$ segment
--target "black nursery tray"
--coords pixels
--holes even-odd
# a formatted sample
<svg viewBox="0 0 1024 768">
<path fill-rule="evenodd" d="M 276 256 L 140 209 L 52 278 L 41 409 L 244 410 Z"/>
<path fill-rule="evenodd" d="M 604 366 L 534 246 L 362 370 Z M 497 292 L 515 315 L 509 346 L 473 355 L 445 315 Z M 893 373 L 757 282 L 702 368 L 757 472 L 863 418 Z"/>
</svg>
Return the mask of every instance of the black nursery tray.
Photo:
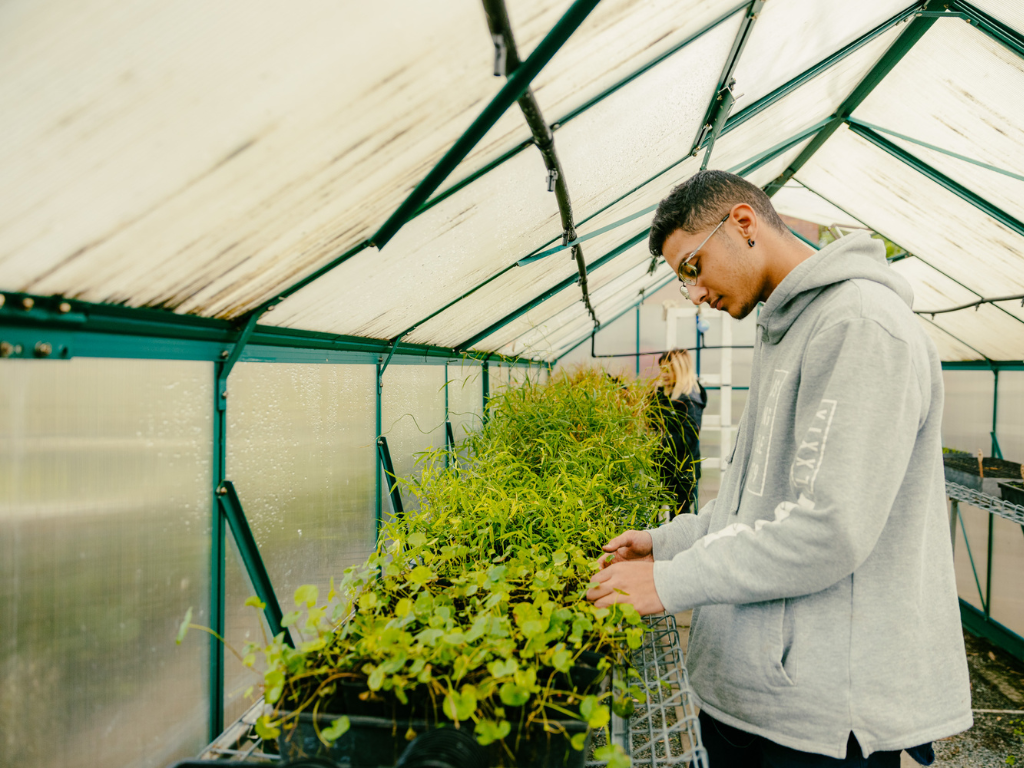
<svg viewBox="0 0 1024 768">
<path fill-rule="evenodd" d="M 975 456 L 963 454 L 945 454 L 943 458 L 944 462 L 946 480 L 993 496 L 1000 496 L 1000 481 L 1012 480 L 1020 478 L 1021 464 L 991 457 L 983 457 L 984 479 L 979 474 L 978 462 Z"/>
<path fill-rule="evenodd" d="M 1020 481 L 1011 481 L 1009 482 L 1000 482 L 999 484 L 1001 495 L 1004 500 L 1014 504 L 1024 506 L 1024 482 Z"/>
<path fill-rule="evenodd" d="M 353 768 L 393 768 L 409 745 L 406 734 L 410 729 L 418 735 L 439 727 L 452 728 L 452 723 L 441 724 L 421 719 L 397 719 L 360 715 L 349 715 L 350 729 L 329 748 L 318 739 L 314 725 L 314 715 L 302 712 L 295 727 L 284 731 L 277 740 L 283 759 L 292 760 L 307 757 L 325 757 Z M 521 768 L 583 768 L 588 748 L 576 752 L 569 743 L 572 736 L 588 731 L 586 723 L 575 720 L 551 721 L 547 731 L 539 725 L 526 728 L 516 739 L 515 732 L 505 739 L 514 756 L 510 756 L 499 741 L 483 748 L 489 768 L 517 766 Z M 328 727 L 337 715 L 316 715 L 317 726 L 321 729 Z"/>
</svg>

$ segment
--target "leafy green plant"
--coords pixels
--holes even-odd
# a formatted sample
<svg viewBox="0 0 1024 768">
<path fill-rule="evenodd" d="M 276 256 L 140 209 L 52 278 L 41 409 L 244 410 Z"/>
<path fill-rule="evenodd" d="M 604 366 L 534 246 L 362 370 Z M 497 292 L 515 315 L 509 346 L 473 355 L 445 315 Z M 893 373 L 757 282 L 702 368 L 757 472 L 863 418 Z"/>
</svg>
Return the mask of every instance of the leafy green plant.
<svg viewBox="0 0 1024 768">
<path fill-rule="evenodd" d="M 511 754 L 511 742 L 531 727 L 564 732 L 560 721 L 579 719 L 595 730 L 607 727 L 612 709 L 625 716 L 645 693 L 629 673 L 630 651 L 641 646 L 644 624 L 631 604 L 598 609 L 584 599 L 604 543 L 626 528 L 649 528 L 661 504 L 672 501 L 660 482 L 656 463 L 662 443 L 645 414 L 651 395 L 647 386 L 615 382 L 599 372 L 583 370 L 553 377 L 547 385 L 504 389 L 489 402 L 487 425 L 460 445 L 461 462 L 447 462 L 442 451 L 424 457 L 420 481 L 403 481 L 407 491 L 419 497 L 419 512 L 386 524 L 378 548 L 363 566 L 348 569 L 322 602 L 316 586 L 299 587 L 294 596 L 295 609 L 283 618 L 300 642 L 293 650 L 281 634 L 263 646 L 248 645 L 242 660 L 251 667 L 261 650 L 264 662 L 264 699 L 276 708 L 256 725 L 263 738 L 274 738 L 302 712 L 359 713 L 371 705 L 472 729 L 481 745 L 501 742 Z M 343 716 L 318 733 L 328 746 L 349 728 Z M 618 670 L 612 686 L 596 685 L 614 665 Z M 584 748 L 585 733 L 572 737 L 573 748 Z M 604 759 L 626 759 L 613 749 Z"/>
</svg>

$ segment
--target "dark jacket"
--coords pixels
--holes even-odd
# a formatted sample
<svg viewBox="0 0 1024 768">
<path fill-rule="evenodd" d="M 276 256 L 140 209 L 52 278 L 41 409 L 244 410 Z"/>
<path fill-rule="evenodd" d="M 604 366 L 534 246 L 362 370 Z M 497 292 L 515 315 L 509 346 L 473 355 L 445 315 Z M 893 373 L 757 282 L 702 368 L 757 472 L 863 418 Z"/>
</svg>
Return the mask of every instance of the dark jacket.
<svg viewBox="0 0 1024 768">
<path fill-rule="evenodd" d="M 703 410 L 707 402 L 707 394 L 705 388 L 698 383 L 696 390 L 675 400 L 670 400 L 659 387 L 655 392 L 654 416 L 657 426 L 664 431 L 664 446 L 667 454 L 664 466 L 681 484 L 690 485 L 700 477 L 700 456 L 699 437 Z"/>
</svg>

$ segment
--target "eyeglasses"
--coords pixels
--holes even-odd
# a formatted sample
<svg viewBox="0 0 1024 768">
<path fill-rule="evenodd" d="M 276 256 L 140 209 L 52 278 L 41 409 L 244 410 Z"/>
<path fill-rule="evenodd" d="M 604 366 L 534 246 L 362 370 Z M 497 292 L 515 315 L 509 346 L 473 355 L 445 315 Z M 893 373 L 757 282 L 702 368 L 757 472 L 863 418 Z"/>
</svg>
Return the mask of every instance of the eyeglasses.
<svg viewBox="0 0 1024 768">
<path fill-rule="evenodd" d="M 718 224 L 698 247 L 691 253 L 689 257 L 680 264 L 677 271 L 677 275 L 680 282 L 679 288 L 681 293 L 688 294 L 687 287 L 695 285 L 699 274 L 699 270 L 697 266 L 691 263 L 697 254 L 725 222 L 730 217 L 728 212 Z"/>
</svg>

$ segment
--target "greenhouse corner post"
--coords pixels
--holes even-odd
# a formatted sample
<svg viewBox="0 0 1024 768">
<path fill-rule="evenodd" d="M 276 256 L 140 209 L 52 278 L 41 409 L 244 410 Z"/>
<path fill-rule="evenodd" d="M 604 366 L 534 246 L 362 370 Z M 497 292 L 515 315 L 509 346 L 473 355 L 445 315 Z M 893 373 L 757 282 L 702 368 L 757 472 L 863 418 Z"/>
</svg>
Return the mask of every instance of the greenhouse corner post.
<svg viewBox="0 0 1024 768">
<path fill-rule="evenodd" d="M 636 310 L 636 353 L 635 374 L 638 379 L 640 375 L 640 326 L 641 304 L 638 304 Z"/>
<path fill-rule="evenodd" d="M 374 449 L 376 454 L 376 446 L 382 430 L 382 378 L 381 361 L 376 362 L 376 374 L 374 382 L 375 398 L 375 434 L 373 440 Z M 382 482 L 380 462 L 375 455 L 374 459 L 375 475 L 375 547 L 379 540 L 382 517 Z"/>
<path fill-rule="evenodd" d="M 210 628 L 224 638 L 225 608 L 225 521 L 217 495 L 218 489 L 225 476 L 226 462 L 226 386 L 225 363 L 215 362 L 214 367 L 213 442 L 213 457 L 211 497 L 212 501 L 210 615 Z M 211 743 L 223 731 L 223 694 L 224 666 L 223 649 L 216 637 L 210 637 L 209 675 L 209 734 Z"/>
</svg>

